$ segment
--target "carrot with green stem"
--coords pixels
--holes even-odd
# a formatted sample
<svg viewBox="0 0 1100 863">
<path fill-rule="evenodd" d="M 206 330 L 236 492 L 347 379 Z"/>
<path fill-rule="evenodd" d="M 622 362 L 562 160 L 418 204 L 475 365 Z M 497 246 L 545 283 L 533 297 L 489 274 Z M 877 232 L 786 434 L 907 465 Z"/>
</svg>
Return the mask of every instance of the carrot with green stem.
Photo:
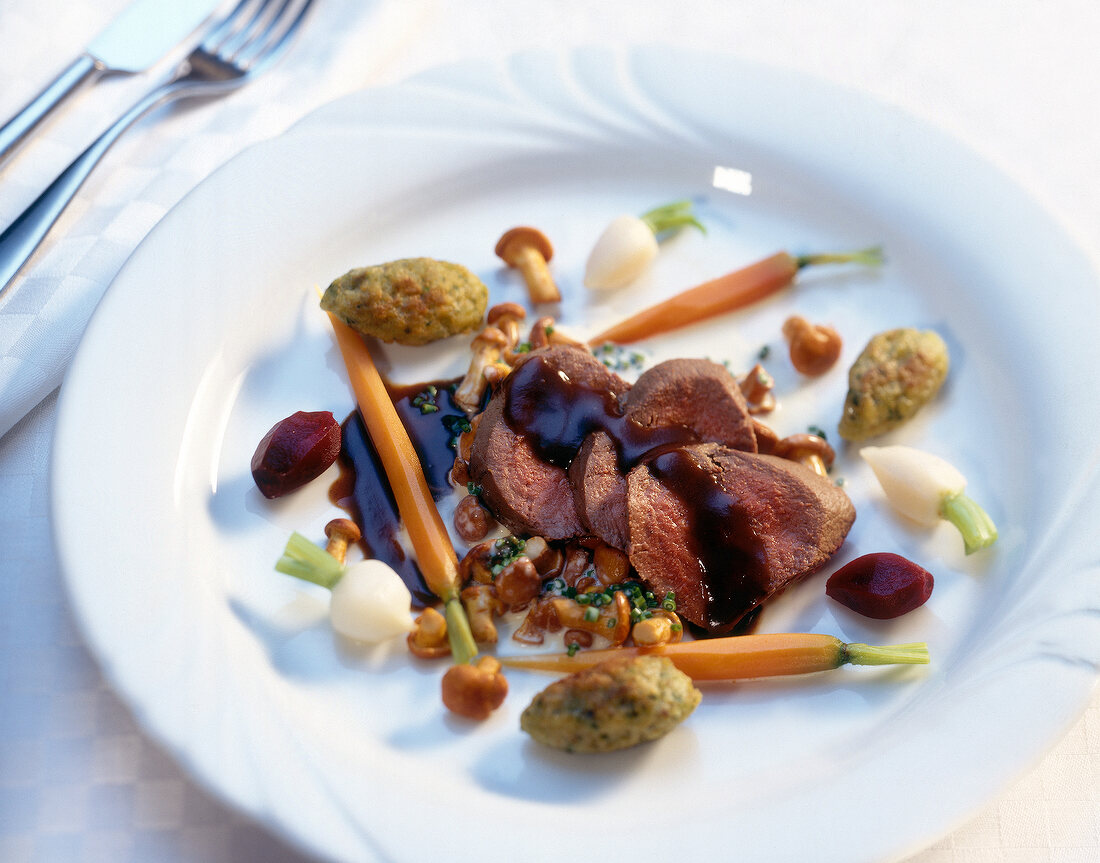
<svg viewBox="0 0 1100 863">
<path fill-rule="evenodd" d="M 845 643 L 830 635 L 806 633 L 777 633 L 737 636 L 682 642 L 650 648 L 631 647 L 581 651 L 572 656 L 568 654 L 550 654 L 499 658 L 502 665 L 522 669 L 567 673 L 584 670 L 610 658 L 645 654 L 667 657 L 680 670 L 696 681 L 733 680 L 803 674 L 836 669 L 846 664 L 865 665 L 926 664 L 930 657 L 925 643 L 915 643 L 876 647 L 859 643 Z"/>
<path fill-rule="evenodd" d="M 393 491 L 399 513 L 410 538 L 417 561 L 429 589 L 443 601 L 452 656 L 456 664 L 466 663 L 478 653 L 460 597 L 456 553 L 427 484 L 420 462 L 409 436 L 396 411 L 367 346 L 359 334 L 330 314 L 330 319 L 362 417 Z"/>
<path fill-rule="evenodd" d="M 595 346 L 606 342 L 626 344 L 666 332 L 744 307 L 764 299 L 791 285 L 800 271 L 809 266 L 834 263 L 851 263 L 872 266 L 882 264 L 883 256 L 879 246 L 858 251 L 794 256 L 784 251 L 681 292 L 634 315 L 591 338 L 589 344 Z"/>
</svg>

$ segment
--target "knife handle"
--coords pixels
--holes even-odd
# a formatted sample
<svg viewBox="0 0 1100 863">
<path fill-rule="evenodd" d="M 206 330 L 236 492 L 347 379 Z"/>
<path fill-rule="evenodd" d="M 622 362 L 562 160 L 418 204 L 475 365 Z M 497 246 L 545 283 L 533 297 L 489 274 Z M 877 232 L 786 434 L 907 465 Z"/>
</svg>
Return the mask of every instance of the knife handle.
<svg viewBox="0 0 1100 863">
<path fill-rule="evenodd" d="M 24 142 L 31 133 L 62 100 L 82 86 L 90 82 L 104 71 L 103 66 L 89 54 L 82 54 L 36 97 L 0 129 L 0 166 Z"/>
</svg>

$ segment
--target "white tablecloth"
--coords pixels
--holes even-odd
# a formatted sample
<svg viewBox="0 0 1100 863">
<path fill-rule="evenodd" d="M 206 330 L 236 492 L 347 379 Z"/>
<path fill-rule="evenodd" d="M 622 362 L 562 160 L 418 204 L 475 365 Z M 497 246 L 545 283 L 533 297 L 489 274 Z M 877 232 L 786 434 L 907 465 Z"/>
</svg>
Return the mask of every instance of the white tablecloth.
<svg viewBox="0 0 1100 863">
<path fill-rule="evenodd" d="M 312 108 L 353 89 L 392 82 L 440 62 L 536 47 L 660 42 L 733 54 L 818 75 L 872 93 L 946 129 L 1005 170 L 1059 213 L 1080 242 L 1100 260 L 1100 111 L 1100 6 L 1088 0 L 810 2 L 561 0 L 554 2 L 471 0 L 320 0 L 308 28 L 278 69 L 230 98 L 162 112 L 130 132 L 93 176 L 0 310 L 0 414 L 13 418 L 0 426 L 0 661 L 0 861 L 170 861 L 214 863 L 303 860 L 300 854 L 211 798 L 156 748 L 103 682 L 71 619 L 50 538 L 48 468 L 58 382 L 94 304 L 132 249 L 172 205 L 212 169 L 250 143 L 277 134 Z M 958 828 L 912 859 L 921 863 L 997 861 L 1092 861 L 1100 859 L 1100 694 L 1075 726 L 1033 769 Z M 0 0 L 0 118 L 11 115 L 69 61 L 126 1 Z M 0 176 L 0 226 L 6 225 L 149 78 L 107 80 L 81 95 Z"/>
</svg>

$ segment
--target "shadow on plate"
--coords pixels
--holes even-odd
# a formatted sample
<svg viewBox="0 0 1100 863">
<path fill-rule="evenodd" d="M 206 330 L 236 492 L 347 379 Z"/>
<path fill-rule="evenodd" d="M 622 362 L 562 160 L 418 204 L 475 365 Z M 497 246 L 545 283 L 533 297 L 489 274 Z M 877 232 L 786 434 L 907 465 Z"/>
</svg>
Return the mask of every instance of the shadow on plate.
<svg viewBox="0 0 1100 863">
<path fill-rule="evenodd" d="M 651 782 L 654 776 L 679 772 L 698 759 L 698 741 L 688 722 L 659 740 L 611 753 L 570 753 L 542 746 L 519 732 L 484 753 L 472 767 L 472 779 L 486 790 L 503 796 L 550 804 L 575 804 L 595 801 L 612 794 L 644 772 Z"/>
<path fill-rule="evenodd" d="M 408 672 L 408 654 L 401 638 L 377 645 L 358 643 L 335 634 L 328 623 L 328 605 L 322 598 L 304 593 L 274 615 L 258 612 L 239 599 L 229 599 L 229 606 L 237 618 L 253 635 L 268 655 L 273 668 L 285 677 L 304 680 L 314 684 L 324 679 L 340 676 L 347 671 L 369 671 L 373 676 Z"/>
</svg>

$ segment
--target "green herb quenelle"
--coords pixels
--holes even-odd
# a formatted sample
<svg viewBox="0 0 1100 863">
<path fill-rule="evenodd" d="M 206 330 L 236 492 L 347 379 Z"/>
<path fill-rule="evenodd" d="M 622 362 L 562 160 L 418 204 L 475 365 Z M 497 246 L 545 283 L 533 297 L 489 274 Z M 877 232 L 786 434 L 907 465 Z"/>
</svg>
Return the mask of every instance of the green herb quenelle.
<svg viewBox="0 0 1100 863">
<path fill-rule="evenodd" d="M 703 697 L 690 679 L 665 658 L 650 655 L 636 656 L 622 655 L 571 675 L 550 685 L 536 696 L 520 717 L 521 728 L 542 744 L 571 752 L 605 752 L 619 750 L 661 737 L 690 715 Z"/>
<path fill-rule="evenodd" d="M 488 289 L 479 279 L 463 265 L 429 258 L 410 258 L 351 270 L 331 283 L 322 296 L 321 306 L 356 331 L 385 341 L 408 345 L 422 345 L 456 334 L 473 331 L 481 322 L 487 305 Z"/>
<path fill-rule="evenodd" d="M 935 397 L 947 377 L 949 366 L 948 348 L 942 338 L 933 331 L 904 327 L 879 333 L 872 337 L 850 369 L 847 392 L 838 429 L 840 436 L 848 441 L 862 441 L 886 433 L 906 422 Z"/>
</svg>

